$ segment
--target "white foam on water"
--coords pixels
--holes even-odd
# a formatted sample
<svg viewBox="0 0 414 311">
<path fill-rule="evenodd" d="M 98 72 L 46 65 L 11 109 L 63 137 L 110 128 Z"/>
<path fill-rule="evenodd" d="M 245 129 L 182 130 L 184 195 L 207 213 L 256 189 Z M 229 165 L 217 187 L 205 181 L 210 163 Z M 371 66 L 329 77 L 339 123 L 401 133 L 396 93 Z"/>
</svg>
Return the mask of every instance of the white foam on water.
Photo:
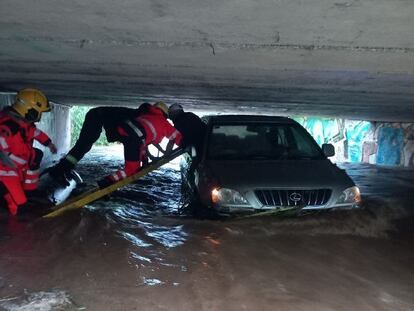
<svg viewBox="0 0 414 311">
<path fill-rule="evenodd" d="M 41 291 L 38 292 L 27 294 L 23 296 L 7 299 L 0 300 L 0 308 L 9 311 L 52 311 L 67 310 L 68 307 L 72 306 L 72 301 L 71 303 L 70 296 L 64 291 L 51 291 L 49 292 Z"/>
<path fill-rule="evenodd" d="M 271 219 L 271 217 L 263 217 L 261 220 L 252 218 L 243 220 L 237 225 L 238 222 L 230 223 L 226 228 L 229 234 L 234 235 L 241 235 L 246 232 L 250 235 L 255 233 L 258 234 L 265 234 L 265 236 L 284 235 L 348 235 L 369 238 L 387 238 L 391 232 L 396 231 L 396 220 L 405 217 L 407 213 L 398 200 L 384 200 L 381 202 L 367 202 L 366 206 L 360 209 L 331 211 L 326 213 L 288 218 Z M 248 226 L 245 232 L 244 226 Z"/>
</svg>

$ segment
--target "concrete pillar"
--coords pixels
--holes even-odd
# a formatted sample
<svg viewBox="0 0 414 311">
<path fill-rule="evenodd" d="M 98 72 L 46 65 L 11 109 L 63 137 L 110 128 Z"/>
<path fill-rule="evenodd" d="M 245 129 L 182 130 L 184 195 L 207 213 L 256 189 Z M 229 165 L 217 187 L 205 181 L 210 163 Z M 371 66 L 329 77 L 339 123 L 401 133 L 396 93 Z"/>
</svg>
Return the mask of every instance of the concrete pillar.
<svg viewBox="0 0 414 311">
<path fill-rule="evenodd" d="M 58 159 L 67 152 L 70 146 L 71 125 L 70 122 L 70 107 L 51 102 L 52 110 L 50 113 L 44 113 L 40 122 L 36 123 L 37 127 L 49 135 L 49 136 L 58 148 L 58 152 L 56 155 L 52 155 L 48 149 L 37 143 L 35 143 L 35 147 L 44 151 L 44 158 L 42 162 L 43 167 Z M 0 109 L 13 103 L 15 93 L 0 93 Z"/>
<path fill-rule="evenodd" d="M 48 149 L 44 150 L 43 146 L 37 143 L 34 145 L 38 148 L 43 148 L 44 152 L 44 156 L 43 165 L 46 165 L 51 162 L 55 160 L 59 159 L 69 150 L 71 139 L 70 107 L 52 103 L 52 109 L 51 113 L 43 114 L 42 120 L 37 124 L 38 128 L 48 134 L 57 147 L 58 151 L 56 155 L 51 154 Z"/>
</svg>

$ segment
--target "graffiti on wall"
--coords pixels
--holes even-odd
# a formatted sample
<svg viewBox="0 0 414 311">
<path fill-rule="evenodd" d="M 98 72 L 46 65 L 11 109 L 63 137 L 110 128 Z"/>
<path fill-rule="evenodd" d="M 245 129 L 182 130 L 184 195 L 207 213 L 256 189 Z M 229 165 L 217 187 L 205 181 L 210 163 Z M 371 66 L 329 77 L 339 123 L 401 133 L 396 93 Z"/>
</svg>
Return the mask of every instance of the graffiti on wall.
<svg viewBox="0 0 414 311">
<path fill-rule="evenodd" d="M 360 162 L 363 160 L 364 142 L 371 138 L 373 134 L 372 126 L 370 122 L 362 121 L 352 121 L 340 119 L 321 118 L 313 117 L 303 117 L 294 119 L 307 129 L 307 130 L 314 138 L 319 145 L 326 143 L 332 143 L 335 147 L 336 155 L 333 160 L 339 162 Z"/>
<path fill-rule="evenodd" d="M 368 140 L 371 136 L 370 135 L 372 128 L 371 123 L 366 121 L 346 121 L 344 128 L 346 138 L 347 150 L 347 157 L 350 162 L 361 162 L 363 158 L 363 143 Z"/>
<path fill-rule="evenodd" d="M 377 125 L 376 132 L 376 136 L 378 143 L 378 153 L 379 159 L 378 164 L 391 165 L 400 165 L 408 167 L 414 167 L 414 123 L 381 123 Z"/>
<path fill-rule="evenodd" d="M 414 124 L 402 123 L 383 123 L 353 120 L 346 120 L 334 118 L 300 117 L 294 119 L 308 130 L 320 146 L 325 143 L 330 143 L 335 146 L 336 154 L 332 161 L 341 162 L 361 162 L 385 165 L 402 165 L 408 167 L 414 167 Z"/>
<path fill-rule="evenodd" d="M 342 119 L 334 119 L 311 117 L 303 117 L 301 118 L 295 118 L 296 121 L 306 128 L 316 141 L 320 145 L 330 142 L 336 142 L 341 140 L 345 137 L 342 128 Z"/>
<path fill-rule="evenodd" d="M 396 165 L 400 164 L 402 150 L 404 146 L 404 133 L 403 129 L 399 128 L 388 127 L 384 127 L 379 129 L 378 134 L 378 143 L 377 160 L 377 164 L 390 165 Z"/>
</svg>

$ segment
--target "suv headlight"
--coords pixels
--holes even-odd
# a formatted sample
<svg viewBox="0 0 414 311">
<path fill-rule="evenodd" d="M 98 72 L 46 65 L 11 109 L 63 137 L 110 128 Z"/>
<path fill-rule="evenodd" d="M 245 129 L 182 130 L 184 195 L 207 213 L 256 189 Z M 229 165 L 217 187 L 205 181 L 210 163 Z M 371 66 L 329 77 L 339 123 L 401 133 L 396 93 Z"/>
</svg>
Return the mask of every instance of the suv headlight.
<svg viewBox="0 0 414 311">
<path fill-rule="evenodd" d="M 360 192 L 358 187 L 354 186 L 355 187 L 352 187 L 345 189 L 338 199 L 336 203 L 336 204 L 353 203 L 358 203 L 361 201 L 361 197 Z"/>
<path fill-rule="evenodd" d="M 249 205 L 248 201 L 237 191 L 231 189 L 225 188 L 214 188 L 211 192 L 211 199 L 213 203 L 221 205 Z"/>
</svg>

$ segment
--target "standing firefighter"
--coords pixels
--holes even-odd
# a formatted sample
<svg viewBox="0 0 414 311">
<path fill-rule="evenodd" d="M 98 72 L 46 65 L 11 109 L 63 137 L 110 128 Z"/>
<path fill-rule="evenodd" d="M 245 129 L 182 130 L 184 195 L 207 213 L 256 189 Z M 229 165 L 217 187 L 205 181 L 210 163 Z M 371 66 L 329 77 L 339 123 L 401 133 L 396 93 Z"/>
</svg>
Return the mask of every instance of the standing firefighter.
<svg viewBox="0 0 414 311">
<path fill-rule="evenodd" d="M 125 163 L 124 168 L 106 177 L 98 182 L 99 186 L 104 187 L 110 184 L 118 181 L 139 171 L 143 162 L 146 157 L 146 147 L 150 144 L 159 144 L 165 136 L 171 143 L 180 144 L 181 140 L 181 135 L 167 120 L 168 106 L 162 102 L 158 102 L 153 105 L 147 104 L 142 105 L 137 109 L 132 109 L 121 107 L 100 107 L 90 110 L 85 118 L 79 138 L 75 145 L 63 159 L 54 167 L 50 169 L 51 176 L 58 180 L 64 180 L 64 177 L 90 149 L 99 136 L 104 127 L 108 141 L 120 141 L 124 146 L 124 155 Z"/>
<path fill-rule="evenodd" d="M 50 112 L 50 106 L 47 98 L 42 92 L 36 89 L 23 89 L 17 93 L 14 104 L 10 107 L 7 107 L 0 112 L 0 194 L 6 203 L 11 214 L 15 215 L 19 205 L 26 203 L 27 199 L 25 190 L 29 196 L 37 188 L 39 176 L 39 168 L 44 153 L 40 150 L 33 147 L 34 139 L 49 148 L 52 153 L 56 153 L 56 148 L 47 135 L 36 127 L 35 122 L 40 121 L 43 112 Z"/>
</svg>

